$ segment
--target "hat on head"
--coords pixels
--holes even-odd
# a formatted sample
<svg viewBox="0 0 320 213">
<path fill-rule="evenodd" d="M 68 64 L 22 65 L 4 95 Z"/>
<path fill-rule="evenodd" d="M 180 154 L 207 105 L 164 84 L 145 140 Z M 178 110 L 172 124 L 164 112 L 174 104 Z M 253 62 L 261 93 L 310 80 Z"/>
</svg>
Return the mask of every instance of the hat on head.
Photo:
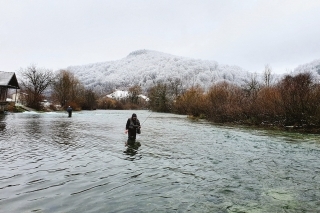
<svg viewBox="0 0 320 213">
<path fill-rule="evenodd" d="M 134 117 L 138 117 L 137 116 L 134 112 L 132 115 L 132 119 Z"/>
</svg>

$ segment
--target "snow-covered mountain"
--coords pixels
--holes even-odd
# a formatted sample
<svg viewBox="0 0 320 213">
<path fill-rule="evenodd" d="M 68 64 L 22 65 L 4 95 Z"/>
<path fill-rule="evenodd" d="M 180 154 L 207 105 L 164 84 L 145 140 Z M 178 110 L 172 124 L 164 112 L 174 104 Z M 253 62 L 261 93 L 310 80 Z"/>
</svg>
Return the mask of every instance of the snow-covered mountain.
<svg viewBox="0 0 320 213">
<path fill-rule="evenodd" d="M 79 66 L 70 66 L 66 69 L 73 72 L 78 79 L 83 82 L 85 86 L 93 88 L 98 91 L 103 91 L 119 89 L 127 90 L 130 86 L 139 85 L 145 90 L 153 86 L 158 82 L 167 82 L 171 80 L 180 79 L 182 82 L 183 87 L 187 88 L 198 84 L 206 89 L 210 87 L 214 82 L 225 81 L 233 82 L 237 84 L 243 84 L 244 80 L 249 80 L 253 74 L 237 66 L 222 65 L 214 61 L 199 60 L 171 55 L 169 54 L 148 50 L 139 50 L 130 53 L 128 56 L 120 60 L 95 63 Z"/>
<path fill-rule="evenodd" d="M 316 75 L 320 75 L 320 59 L 316 60 L 315 60 L 309 63 L 308 63 L 301 65 L 294 69 L 293 73 L 295 74 L 296 73 L 302 73 L 308 71 L 306 72 L 311 72 L 311 73 Z"/>
</svg>

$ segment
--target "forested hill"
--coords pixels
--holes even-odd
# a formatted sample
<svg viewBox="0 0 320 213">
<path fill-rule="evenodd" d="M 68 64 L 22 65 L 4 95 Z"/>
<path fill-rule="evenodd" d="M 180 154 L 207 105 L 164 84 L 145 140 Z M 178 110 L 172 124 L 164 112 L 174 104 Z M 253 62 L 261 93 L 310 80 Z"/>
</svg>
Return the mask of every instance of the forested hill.
<svg viewBox="0 0 320 213">
<path fill-rule="evenodd" d="M 116 89 L 126 89 L 134 85 L 140 85 L 144 90 L 155 85 L 158 82 L 169 82 L 170 80 L 181 79 L 183 87 L 188 88 L 194 85 L 200 85 L 205 89 L 209 87 L 213 84 L 220 81 L 226 81 L 233 82 L 237 84 L 241 84 L 252 77 L 252 73 L 248 72 L 237 66 L 222 65 L 215 61 L 210 61 L 200 60 L 176 56 L 151 50 L 139 50 L 130 53 L 128 56 L 120 60 L 114 61 L 110 61 L 79 66 L 71 66 L 67 68 L 69 71 L 73 72 L 78 79 L 83 82 L 85 86 L 93 88 L 98 91 L 103 91 Z"/>
</svg>

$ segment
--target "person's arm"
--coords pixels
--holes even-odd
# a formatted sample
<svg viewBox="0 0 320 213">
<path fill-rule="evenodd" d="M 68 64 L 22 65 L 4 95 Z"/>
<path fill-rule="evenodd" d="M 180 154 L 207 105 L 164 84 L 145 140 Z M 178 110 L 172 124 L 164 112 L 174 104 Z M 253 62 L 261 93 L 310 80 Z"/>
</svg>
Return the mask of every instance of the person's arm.
<svg viewBox="0 0 320 213">
<path fill-rule="evenodd" d="M 129 133 L 128 132 L 129 127 L 130 123 L 130 120 L 128 118 L 126 125 L 126 127 L 125 134 Z"/>
</svg>

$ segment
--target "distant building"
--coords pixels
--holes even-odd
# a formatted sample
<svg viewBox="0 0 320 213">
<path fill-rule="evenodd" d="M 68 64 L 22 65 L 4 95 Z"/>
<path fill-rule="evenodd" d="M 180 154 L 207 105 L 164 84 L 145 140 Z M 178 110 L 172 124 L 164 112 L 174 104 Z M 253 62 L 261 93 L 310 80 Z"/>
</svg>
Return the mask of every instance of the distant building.
<svg viewBox="0 0 320 213">
<path fill-rule="evenodd" d="M 112 93 L 105 96 L 112 99 L 114 99 L 119 100 L 124 99 L 129 97 L 129 92 L 127 91 L 117 90 Z M 149 98 L 146 96 L 141 94 L 139 95 L 138 96 L 138 97 L 144 99 L 145 101 L 149 101 Z"/>
<path fill-rule="evenodd" d="M 129 95 L 128 91 L 116 90 L 116 91 L 112 93 L 107 95 L 108 98 L 110 98 L 118 100 L 123 99 L 128 97 Z"/>
<path fill-rule="evenodd" d="M 145 100 L 145 101 L 149 101 L 149 98 L 146 96 L 141 94 L 137 96 L 139 97 Z"/>
<path fill-rule="evenodd" d="M 0 112 L 4 112 L 6 109 L 9 102 L 7 101 L 8 91 L 10 89 L 15 89 L 17 94 L 17 89 L 20 89 L 16 76 L 14 72 L 8 72 L 0 71 Z"/>
<path fill-rule="evenodd" d="M 44 100 L 40 102 L 43 107 L 45 108 L 49 108 L 51 104 L 48 100 Z"/>
</svg>

